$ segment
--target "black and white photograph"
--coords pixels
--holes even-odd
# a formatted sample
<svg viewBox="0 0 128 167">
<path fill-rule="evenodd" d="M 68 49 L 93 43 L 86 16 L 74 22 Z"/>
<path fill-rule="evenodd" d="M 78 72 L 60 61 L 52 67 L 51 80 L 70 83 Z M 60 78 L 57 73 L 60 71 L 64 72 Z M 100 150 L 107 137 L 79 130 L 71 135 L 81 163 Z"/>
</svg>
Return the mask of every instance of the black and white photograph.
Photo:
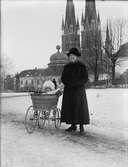
<svg viewBox="0 0 128 167">
<path fill-rule="evenodd" d="M 0 166 L 3 167 L 127 167 L 128 161 L 128 0 L 1 0 L 0 4 L 1 36 L 0 75 L 0 116 L 1 120 L 0 131 Z"/>
</svg>

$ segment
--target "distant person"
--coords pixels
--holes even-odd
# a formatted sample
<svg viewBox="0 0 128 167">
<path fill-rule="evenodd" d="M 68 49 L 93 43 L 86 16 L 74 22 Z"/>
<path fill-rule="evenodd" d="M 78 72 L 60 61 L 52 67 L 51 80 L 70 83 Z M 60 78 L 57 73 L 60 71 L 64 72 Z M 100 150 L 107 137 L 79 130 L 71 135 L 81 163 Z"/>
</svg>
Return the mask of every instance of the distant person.
<svg viewBox="0 0 128 167">
<path fill-rule="evenodd" d="M 55 89 L 57 89 L 57 83 L 55 79 L 55 78 L 51 81 L 54 83 Z"/>
<path fill-rule="evenodd" d="M 71 124 L 71 126 L 65 130 L 69 132 L 73 131 L 76 131 L 77 129 L 77 124 L 79 124 L 80 131 L 81 133 L 84 132 L 84 124 L 89 124 L 89 113 L 88 106 L 85 89 L 85 84 L 88 80 L 88 73 L 86 69 L 86 66 L 78 60 L 78 56 L 79 58 L 81 55 L 77 48 L 74 48 L 70 49 L 67 55 L 69 59 L 69 63 L 68 64 L 64 66 L 64 69 L 62 73 L 61 79 L 64 85 L 64 90 L 62 104 L 61 118 L 61 122 L 66 122 L 66 124 Z"/>
</svg>

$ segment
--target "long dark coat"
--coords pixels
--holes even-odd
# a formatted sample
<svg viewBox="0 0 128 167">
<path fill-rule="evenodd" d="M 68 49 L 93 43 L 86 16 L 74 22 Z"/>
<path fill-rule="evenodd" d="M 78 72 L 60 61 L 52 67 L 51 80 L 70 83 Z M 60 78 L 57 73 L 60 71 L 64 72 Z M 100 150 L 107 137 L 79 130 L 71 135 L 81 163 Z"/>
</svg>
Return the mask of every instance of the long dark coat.
<svg viewBox="0 0 128 167">
<path fill-rule="evenodd" d="M 62 73 L 61 79 L 64 85 L 64 91 L 62 105 L 61 122 L 65 122 L 68 124 L 89 124 L 89 113 L 87 99 L 85 89 L 85 84 L 88 80 L 88 74 L 85 65 L 78 61 L 74 63 L 68 63 L 68 64 L 64 66 L 64 69 Z"/>
</svg>

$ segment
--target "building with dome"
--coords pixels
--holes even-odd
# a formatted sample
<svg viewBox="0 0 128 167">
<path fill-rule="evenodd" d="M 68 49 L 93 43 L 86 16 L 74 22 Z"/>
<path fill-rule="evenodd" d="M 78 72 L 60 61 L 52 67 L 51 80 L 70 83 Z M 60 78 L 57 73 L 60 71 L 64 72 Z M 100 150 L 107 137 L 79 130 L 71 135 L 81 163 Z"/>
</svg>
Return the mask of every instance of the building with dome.
<svg viewBox="0 0 128 167">
<path fill-rule="evenodd" d="M 64 65 L 68 62 L 68 58 L 61 50 L 60 52 L 60 47 L 58 44 L 56 47 L 57 51 L 53 54 L 50 57 L 50 61 L 48 65 L 48 68 L 43 69 L 39 69 L 36 67 L 37 68 L 22 71 L 19 75 L 19 89 L 22 91 L 34 91 L 39 89 L 43 89 L 43 85 L 45 81 L 50 79 L 51 80 L 55 79 L 59 84 L 60 80 L 61 74 L 62 73 Z"/>
<path fill-rule="evenodd" d="M 48 69 L 49 69 L 56 75 L 61 75 L 63 68 L 64 65 L 67 64 L 68 60 L 66 53 L 65 55 L 63 51 L 60 52 L 60 46 L 58 46 L 60 45 L 56 46 L 57 52 L 51 55 L 50 59 L 50 63 L 48 65 Z"/>
</svg>

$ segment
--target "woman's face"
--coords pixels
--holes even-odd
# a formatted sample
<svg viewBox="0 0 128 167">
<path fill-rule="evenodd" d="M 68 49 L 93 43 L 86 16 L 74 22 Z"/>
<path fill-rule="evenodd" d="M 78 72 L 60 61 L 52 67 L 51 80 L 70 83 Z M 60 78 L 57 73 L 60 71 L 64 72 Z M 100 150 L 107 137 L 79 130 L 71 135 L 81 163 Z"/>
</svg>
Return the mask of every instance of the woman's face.
<svg viewBox="0 0 128 167">
<path fill-rule="evenodd" d="M 77 60 L 77 56 L 73 54 L 70 54 L 69 57 L 69 61 L 72 62 L 78 61 Z"/>
</svg>

